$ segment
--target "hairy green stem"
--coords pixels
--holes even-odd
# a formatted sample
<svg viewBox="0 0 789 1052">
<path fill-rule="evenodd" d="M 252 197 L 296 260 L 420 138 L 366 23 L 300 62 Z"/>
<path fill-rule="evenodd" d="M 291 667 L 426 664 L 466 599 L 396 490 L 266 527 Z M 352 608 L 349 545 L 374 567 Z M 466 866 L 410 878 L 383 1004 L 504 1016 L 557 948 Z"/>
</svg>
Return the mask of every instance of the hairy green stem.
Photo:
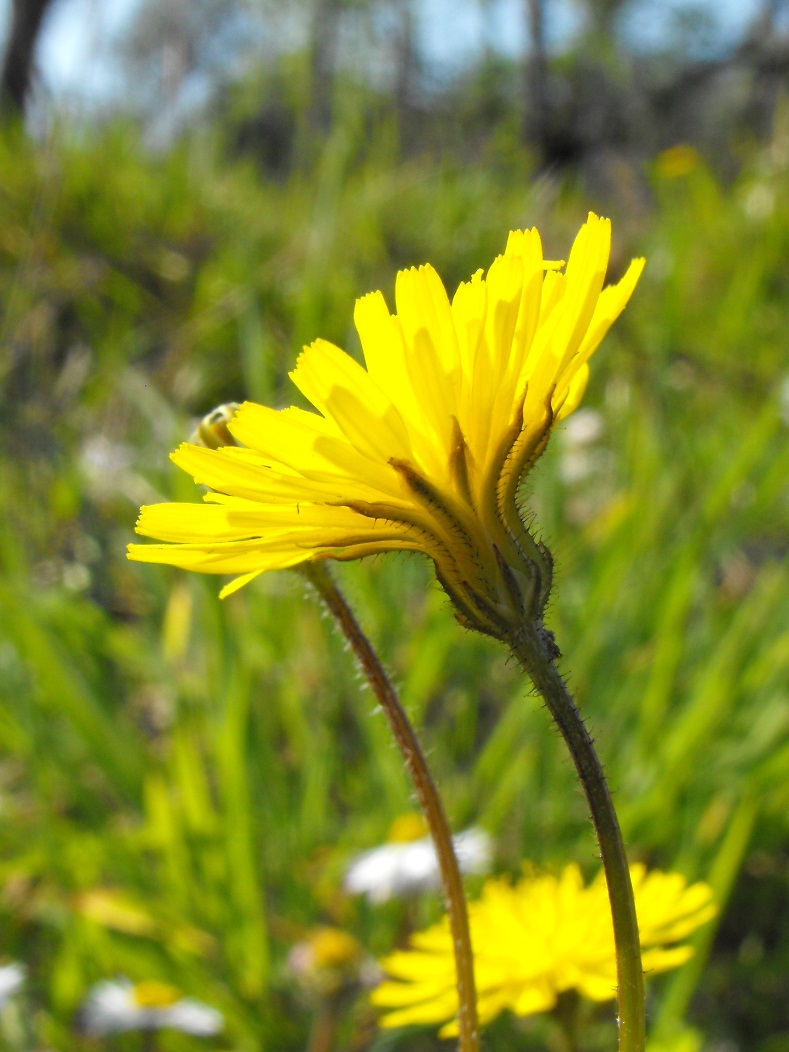
<svg viewBox="0 0 789 1052">
<path fill-rule="evenodd" d="M 525 623 L 509 640 L 512 651 L 544 700 L 568 747 L 587 798 L 599 844 L 608 888 L 616 947 L 620 1052 L 643 1052 L 645 1045 L 645 1004 L 639 933 L 629 867 L 616 813 L 600 761 L 584 722 L 555 664 L 557 653 L 552 637 L 541 624 Z"/>
<path fill-rule="evenodd" d="M 411 778 L 435 847 L 448 914 L 454 949 L 459 1007 L 458 1011 L 459 1045 L 460 1052 L 480 1052 L 473 955 L 469 929 L 468 914 L 462 879 L 452 843 L 452 835 L 441 800 L 414 731 L 391 683 L 375 651 L 322 562 L 309 562 L 298 567 L 318 592 L 349 643 L 386 717 Z"/>
</svg>

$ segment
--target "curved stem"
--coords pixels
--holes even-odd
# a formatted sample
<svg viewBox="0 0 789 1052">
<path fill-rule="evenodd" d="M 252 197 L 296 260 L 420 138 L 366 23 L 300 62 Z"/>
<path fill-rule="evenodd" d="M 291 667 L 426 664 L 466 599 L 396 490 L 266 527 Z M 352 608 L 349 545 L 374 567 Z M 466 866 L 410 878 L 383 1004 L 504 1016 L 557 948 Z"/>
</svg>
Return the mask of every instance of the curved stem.
<svg viewBox="0 0 789 1052">
<path fill-rule="evenodd" d="M 435 847 L 448 913 L 454 948 L 459 1006 L 458 1017 L 460 1052 L 479 1052 L 479 1034 L 473 959 L 466 902 L 461 876 L 453 846 L 451 832 L 440 798 L 414 731 L 380 660 L 325 566 L 319 562 L 309 562 L 298 568 L 316 589 L 347 639 L 386 717 L 411 777 Z"/>
<path fill-rule="evenodd" d="M 542 696 L 568 747 L 587 798 L 599 844 L 608 888 L 616 947 L 619 1021 L 619 1052 L 643 1052 L 645 1045 L 645 1005 L 639 934 L 629 867 L 616 813 L 603 770 L 584 722 L 555 664 L 556 648 L 551 635 L 540 624 L 524 624 L 509 641 L 512 651 Z"/>
</svg>

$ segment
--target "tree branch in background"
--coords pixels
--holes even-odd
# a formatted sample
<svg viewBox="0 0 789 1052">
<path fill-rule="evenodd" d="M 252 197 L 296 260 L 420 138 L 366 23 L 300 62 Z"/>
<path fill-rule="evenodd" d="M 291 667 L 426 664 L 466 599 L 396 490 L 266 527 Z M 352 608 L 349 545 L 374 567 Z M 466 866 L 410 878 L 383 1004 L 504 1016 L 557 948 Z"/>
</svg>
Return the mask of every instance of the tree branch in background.
<svg viewBox="0 0 789 1052">
<path fill-rule="evenodd" d="M 400 122 L 401 136 L 407 129 L 411 108 L 414 104 L 416 88 L 415 84 L 418 61 L 414 14 L 410 0 L 400 0 L 397 9 L 399 23 L 395 46 L 395 57 L 396 71 L 394 91 L 396 108 Z"/>
<path fill-rule="evenodd" d="M 526 10 L 530 51 L 525 68 L 525 82 L 526 106 L 524 115 L 523 136 L 525 142 L 532 142 L 538 147 L 542 164 L 547 160 L 546 143 L 549 123 L 547 88 L 548 66 L 546 47 L 545 22 L 545 14 L 546 0 L 526 0 Z"/>
<path fill-rule="evenodd" d="M 26 98 L 30 88 L 35 50 L 36 45 L 47 9 L 51 6 L 52 0 L 13 0 L 11 27 L 2 72 L 2 80 L 0 84 L 0 104 L 5 111 L 16 112 L 19 116 L 23 116 Z"/>
<path fill-rule="evenodd" d="M 321 134 L 326 134 L 331 129 L 333 112 L 333 98 L 334 82 L 337 63 L 337 52 L 340 16 L 340 0 L 314 0 L 312 19 L 310 50 L 310 72 L 311 76 L 310 93 L 309 125 L 312 131 Z"/>
</svg>

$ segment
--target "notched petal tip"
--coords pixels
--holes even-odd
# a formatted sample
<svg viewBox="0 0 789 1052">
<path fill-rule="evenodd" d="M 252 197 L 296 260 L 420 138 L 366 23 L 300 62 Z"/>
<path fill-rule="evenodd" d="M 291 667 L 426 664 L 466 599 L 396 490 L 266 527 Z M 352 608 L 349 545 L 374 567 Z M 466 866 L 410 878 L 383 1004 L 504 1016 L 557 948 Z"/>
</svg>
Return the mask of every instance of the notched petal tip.
<svg viewBox="0 0 789 1052">
<path fill-rule="evenodd" d="M 232 435 L 234 427 L 238 424 L 240 420 L 245 420 L 248 415 L 262 408 L 260 404 L 248 399 L 238 405 L 231 419 L 228 424 L 228 428 Z"/>
<path fill-rule="evenodd" d="M 399 270 L 396 275 L 395 282 L 395 293 L 397 296 L 397 287 L 403 287 L 418 277 L 421 268 L 416 266 L 410 266 Z"/>
<path fill-rule="evenodd" d="M 303 346 L 302 351 L 298 354 L 294 368 L 288 372 L 289 378 L 299 387 L 299 379 L 306 367 L 310 365 L 312 357 L 320 355 L 328 346 L 334 350 L 341 350 L 322 338 L 318 338 Z"/>
<path fill-rule="evenodd" d="M 526 242 L 534 240 L 535 238 L 539 241 L 539 234 L 536 228 L 526 228 L 522 229 L 511 230 L 508 235 L 505 250 L 505 255 L 516 254 L 521 254 L 524 250 Z"/>
<path fill-rule="evenodd" d="M 165 561 L 158 553 L 169 548 L 169 545 L 157 544 L 150 544 L 128 543 L 126 549 L 126 556 L 128 560 L 140 562 L 161 562 Z"/>
<path fill-rule="evenodd" d="M 194 448 L 202 448 L 204 447 L 197 446 L 193 443 L 186 441 L 182 441 L 176 448 L 176 449 L 170 452 L 169 459 L 178 466 L 179 466 L 177 457 L 185 451 Z"/>
<path fill-rule="evenodd" d="M 144 535 L 144 530 L 145 520 L 150 517 L 152 508 L 156 508 L 157 504 L 141 505 L 135 524 L 135 532 Z"/>
<path fill-rule="evenodd" d="M 587 219 L 584 226 L 604 225 L 611 226 L 611 222 L 610 218 L 598 216 L 595 212 L 590 210 L 587 215 Z"/>
<path fill-rule="evenodd" d="M 373 290 L 356 299 L 354 312 L 367 309 L 373 305 L 386 304 L 385 296 L 381 290 Z"/>
<path fill-rule="evenodd" d="M 620 281 L 624 281 L 626 278 L 630 278 L 632 273 L 632 283 L 634 287 L 639 279 L 646 265 L 646 257 L 636 257 L 632 259 L 627 271 Z"/>
<path fill-rule="evenodd" d="M 434 290 L 440 288 L 446 297 L 443 281 L 434 267 L 429 262 L 400 270 L 397 274 L 395 284 L 395 298 L 398 302 L 398 289 L 401 296 L 404 291 L 418 288 L 425 291 Z M 400 308 L 398 304 L 398 313 Z"/>
</svg>

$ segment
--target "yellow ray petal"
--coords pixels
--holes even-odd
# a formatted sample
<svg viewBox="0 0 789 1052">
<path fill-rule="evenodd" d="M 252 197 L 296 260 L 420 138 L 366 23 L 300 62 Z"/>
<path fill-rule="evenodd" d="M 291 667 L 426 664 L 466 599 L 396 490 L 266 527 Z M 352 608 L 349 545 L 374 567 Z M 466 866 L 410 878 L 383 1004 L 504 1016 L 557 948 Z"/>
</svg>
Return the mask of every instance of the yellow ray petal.
<svg viewBox="0 0 789 1052">
<path fill-rule="evenodd" d="M 541 238 L 536 228 L 526 231 L 512 232 L 508 239 L 505 255 L 520 258 L 523 270 L 522 279 L 521 300 L 513 345 L 513 350 L 508 368 L 508 375 L 511 375 L 510 385 L 513 392 L 513 401 L 519 397 L 523 367 L 530 350 L 540 317 L 545 263 L 543 259 Z"/>
<path fill-rule="evenodd" d="M 441 441 L 443 448 L 448 455 L 451 446 L 452 416 L 457 417 L 459 409 L 460 370 L 459 351 L 451 309 L 444 286 L 433 268 L 426 266 L 398 272 L 396 283 L 397 318 L 401 326 L 407 351 L 407 364 L 412 385 L 424 418 L 430 421 Z"/>
<path fill-rule="evenodd" d="M 645 974 L 651 972 L 660 973 L 680 966 L 692 957 L 694 952 L 692 947 L 686 945 L 672 948 L 652 948 L 643 951 L 642 961 Z"/>
<path fill-rule="evenodd" d="M 362 367 L 343 351 L 324 340 L 317 340 L 303 351 L 298 360 L 296 369 L 290 374 L 293 381 L 306 397 L 326 416 L 333 420 L 353 446 L 364 456 L 387 463 L 391 457 L 408 457 L 411 451 L 407 430 L 399 413 L 388 395 L 383 392 Z"/>
<path fill-rule="evenodd" d="M 630 298 L 645 266 L 645 259 L 637 258 L 631 262 L 625 274 L 617 284 L 609 286 L 602 291 L 587 331 L 578 349 L 575 359 L 578 363 L 587 361 L 595 351 L 615 320 L 619 317 Z"/>
<path fill-rule="evenodd" d="M 563 304 L 562 320 L 554 335 L 556 347 L 560 360 L 559 371 L 563 369 L 578 349 L 592 319 L 603 285 L 610 255 L 611 229 L 610 220 L 599 218 L 590 212 L 588 219 L 577 236 L 569 257 L 566 270 L 566 287 Z"/>
<path fill-rule="evenodd" d="M 511 403 L 511 396 L 504 381 L 510 356 L 520 305 L 523 270 L 522 260 L 514 256 L 500 256 L 493 263 L 484 282 L 485 294 L 485 310 L 481 333 L 477 340 L 469 369 L 463 377 L 462 396 L 459 408 L 459 421 L 473 458 L 480 467 L 486 463 L 490 450 L 498 445 L 502 433 L 509 426 L 513 408 L 509 403 L 503 413 L 495 408 L 502 405 L 504 399 Z"/>
<path fill-rule="evenodd" d="M 373 990 L 370 995 L 370 1002 L 377 1007 L 388 1008 L 397 1008 L 413 1004 L 415 999 L 413 986 L 409 982 L 385 981 Z M 420 1001 L 425 1002 L 441 996 L 454 989 L 455 979 L 452 957 L 448 955 L 446 972 L 440 977 L 433 976 L 427 981 L 420 982 L 418 996 Z"/>
<path fill-rule="evenodd" d="M 233 594 L 242 587 L 249 583 L 263 572 L 263 570 L 256 570 L 235 578 L 221 589 L 219 593 L 219 598 L 224 599 Z"/>
<path fill-rule="evenodd" d="M 385 1028 L 392 1028 L 413 1025 L 422 1025 L 439 1023 L 456 1014 L 458 1006 L 457 992 L 452 991 L 423 1003 L 404 1008 L 387 1013 L 380 1021 L 380 1025 Z"/>
<path fill-rule="evenodd" d="M 346 532 L 360 528 L 372 529 L 371 521 L 347 508 L 312 504 L 308 502 L 268 505 L 250 502 L 240 502 L 237 498 L 214 504 L 161 503 L 142 507 L 135 532 L 164 541 L 200 543 L 205 541 L 218 543 L 254 539 L 263 544 L 290 531 L 305 532 L 311 527 Z"/>
<path fill-rule="evenodd" d="M 127 549 L 129 557 L 135 561 L 171 565 L 179 568 L 214 574 L 251 574 L 276 569 L 284 569 L 310 558 L 312 553 L 308 550 L 291 548 L 287 550 L 262 552 L 259 548 L 230 548 L 218 555 L 218 548 L 167 544 L 130 544 Z"/>
<path fill-rule="evenodd" d="M 589 366 L 583 363 L 575 372 L 569 384 L 564 390 L 564 396 L 562 400 L 558 389 L 552 398 L 552 405 L 556 414 L 555 419 L 556 423 L 560 422 L 576 410 L 582 399 L 588 383 L 589 375 Z"/>
<path fill-rule="evenodd" d="M 363 468 L 355 475 L 342 471 L 339 463 L 343 453 L 347 454 L 349 464 L 358 468 L 359 454 L 344 442 L 320 436 L 314 439 L 303 435 L 301 447 L 310 475 L 295 475 L 289 467 L 287 474 L 277 467 L 257 464 L 248 457 L 249 451 L 230 447 L 213 450 L 184 443 L 171 456 L 172 461 L 191 475 L 196 482 L 233 495 L 266 502 L 323 499 L 336 500 L 346 498 L 369 499 L 400 492 L 402 488 L 390 467 L 365 460 Z M 293 444 L 298 440 L 294 433 Z"/>
<path fill-rule="evenodd" d="M 408 368 L 406 351 L 400 322 L 390 315 L 382 294 L 375 291 L 356 301 L 354 319 L 369 372 L 378 385 L 387 392 L 398 409 L 409 434 L 409 442 L 417 465 L 434 477 L 445 470 L 446 454 L 435 431 L 425 417 L 421 404 L 415 393 Z"/>
</svg>

